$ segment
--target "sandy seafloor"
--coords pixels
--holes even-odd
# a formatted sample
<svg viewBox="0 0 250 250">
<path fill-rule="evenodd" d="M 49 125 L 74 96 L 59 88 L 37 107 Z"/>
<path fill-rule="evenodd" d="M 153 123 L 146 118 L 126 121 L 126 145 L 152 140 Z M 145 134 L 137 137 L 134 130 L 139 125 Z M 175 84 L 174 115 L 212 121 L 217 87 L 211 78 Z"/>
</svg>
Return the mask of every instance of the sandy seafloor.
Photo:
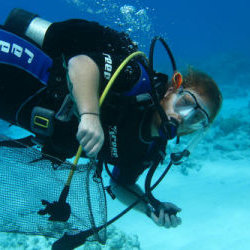
<svg viewBox="0 0 250 250">
<path fill-rule="evenodd" d="M 214 136 L 216 128 L 207 135 L 209 142 L 204 138 L 202 144 L 198 146 L 195 155 L 195 159 L 190 160 L 193 164 L 197 166 L 196 170 L 188 170 L 188 175 L 181 174 L 178 170 L 178 165 L 173 169 L 158 187 L 155 192 L 161 200 L 171 201 L 182 208 L 181 217 L 183 221 L 182 225 L 174 229 L 166 229 L 157 227 L 147 218 L 134 212 L 132 212 L 116 224 L 127 232 L 138 234 L 142 249 L 149 250 L 153 249 L 190 250 L 250 250 L 250 201 L 249 197 L 250 185 L 250 143 L 249 136 L 250 124 L 248 120 L 245 125 L 246 130 L 242 127 L 237 129 L 234 125 L 232 133 L 227 135 Z M 250 97 L 242 99 L 231 99 L 225 100 L 220 117 L 231 117 L 235 114 L 241 119 L 241 114 L 247 115 L 246 121 L 250 114 Z M 234 150 L 233 144 L 237 144 L 238 150 Z M 210 149 L 204 151 L 204 147 L 208 147 Z"/>
<path fill-rule="evenodd" d="M 174 167 L 163 181 L 157 188 L 154 193 L 160 200 L 171 201 L 183 209 L 180 215 L 183 221 L 182 225 L 174 229 L 167 229 L 158 227 L 145 216 L 134 211 L 131 212 L 115 223 L 116 227 L 130 236 L 137 235 L 140 247 L 135 247 L 131 249 L 153 250 L 151 249 L 175 250 L 250 250 L 250 201 L 249 197 L 250 183 L 250 168 L 249 131 L 250 100 L 248 96 L 243 98 L 225 100 L 220 114 L 214 126 L 196 149 L 189 163 L 182 168 L 178 166 Z M 1 249 L 48 249 L 53 240 L 45 240 L 38 238 L 11 235 L 2 233 L 0 240 Z M 108 196 L 108 210 L 110 219 L 125 207 L 117 201 L 112 201 Z M 103 249 L 129 249 L 131 248 L 107 247 Z M 10 133 L 13 134 L 15 128 L 10 128 Z M 143 176 L 138 182 L 143 185 Z M 157 174 L 161 172 L 164 167 L 160 167 Z M 81 249 L 99 249 L 87 247 Z M 227 123 L 231 120 L 231 124 Z"/>
</svg>

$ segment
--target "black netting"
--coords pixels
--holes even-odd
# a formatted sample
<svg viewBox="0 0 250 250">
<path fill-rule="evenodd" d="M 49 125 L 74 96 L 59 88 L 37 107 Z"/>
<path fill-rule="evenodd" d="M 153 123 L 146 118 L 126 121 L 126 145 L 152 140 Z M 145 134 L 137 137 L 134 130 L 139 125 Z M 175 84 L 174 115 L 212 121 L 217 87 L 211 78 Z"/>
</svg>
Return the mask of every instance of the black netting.
<svg viewBox="0 0 250 250">
<path fill-rule="evenodd" d="M 20 147 L 19 143 L 12 140 L 8 142 L 2 143 L 7 139 L 0 135 L 0 231 L 5 232 L 17 232 L 35 235 L 41 235 L 58 238 L 62 237 L 65 232 L 71 235 L 87 230 L 92 229 L 95 234 L 87 239 L 90 240 L 97 240 L 104 243 L 106 239 L 106 234 L 105 227 L 103 231 L 96 232 L 94 228 L 104 225 L 107 219 L 106 200 L 104 191 L 101 179 L 96 176 L 96 170 L 91 164 L 86 164 L 78 165 L 73 178 L 67 200 L 71 208 L 71 215 L 67 222 L 48 221 L 49 215 L 39 215 L 37 212 L 44 208 L 40 200 L 46 200 L 50 202 L 58 201 L 60 195 L 63 189 L 72 165 L 69 163 L 64 163 L 44 155 L 39 150 L 29 147 Z M 12 146 L 16 144 L 17 148 Z"/>
</svg>

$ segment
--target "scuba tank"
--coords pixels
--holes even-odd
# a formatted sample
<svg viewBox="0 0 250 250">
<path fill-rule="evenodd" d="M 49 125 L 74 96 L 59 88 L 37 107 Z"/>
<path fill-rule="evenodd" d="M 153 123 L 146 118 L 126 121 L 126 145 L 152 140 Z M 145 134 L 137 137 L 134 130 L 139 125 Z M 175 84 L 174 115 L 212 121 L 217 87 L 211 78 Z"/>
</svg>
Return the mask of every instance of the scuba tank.
<svg viewBox="0 0 250 250">
<path fill-rule="evenodd" d="M 47 88 L 51 76 L 51 72 L 54 62 L 49 56 L 42 51 L 39 44 L 42 44 L 44 38 L 45 32 L 49 26 L 49 22 L 45 26 L 46 20 L 37 32 L 34 32 L 34 23 L 37 25 L 38 16 L 20 9 L 13 9 L 9 15 L 0 31 L 1 43 L 0 64 L 1 86 L 0 96 L 1 102 L 1 118 L 13 124 L 19 124 L 24 128 L 29 129 L 29 122 L 26 118 L 26 114 L 30 114 L 30 102 L 34 100 L 41 92 Z"/>
<path fill-rule="evenodd" d="M 11 11 L 4 24 L 7 30 L 8 30 L 24 38 L 28 38 L 32 41 L 34 42 L 41 47 L 43 46 L 44 38 L 48 29 L 52 23 L 39 17 L 37 14 L 34 14 L 24 10 L 22 9 L 16 8 Z"/>
<path fill-rule="evenodd" d="M 12 53 L 8 53 L 5 60 L 1 62 L 1 67 L 5 67 L 10 68 L 12 73 L 7 76 L 13 76 L 8 84 L 8 92 L 5 91 L 6 100 L 2 101 L 3 107 L 8 106 L 8 102 L 12 104 L 11 112 L 6 112 L 2 118 L 10 122 L 26 129 L 37 136 L 32 140 L 41 145 L 46 145 L 45 149 L 49 152 L 48 147 L 57 147 L 48 142 L 52 141 L 51 137 L 56 138 L 58 142 L 60 138 L 61 128 L 65 133 L 67 127 L 70 133 L 76 118 L 73 119 L 73 103 L 68 93 L 68 88 L 66 82 L 66 71 L 63 65 L 63 61 L 62 57 L 58 58 L 50 58 L 42 49 L 46 34 L 48 29 L 52 23 L 41 18 L 37 15 L 21 9 L 16 8 L 11 11 L 4 24 L 4 29 L 0 31 L 4 40 L 10 44 L 15 43 L 18 47 L 20 52 L 18 55 Z M 30 63 L 26 63 L 27 51 L 27 47 L 32 55 Z M 72 147 L 69 148 L 73 148 L 70 157 L 74 155 L 76 149 Z M 25 59 L 20 60 L 19 54 Z M 20 79 L 23 79 L 23 84 L 20 84 Z M 60 145 L 66 143 L 60 141 Z M 14 62 L 9 60 L 15 58 Z M 14 74 L 17 70 L 19 74 Z M 18 90 L 13 93 L 13 89 Z"/>
</svg>

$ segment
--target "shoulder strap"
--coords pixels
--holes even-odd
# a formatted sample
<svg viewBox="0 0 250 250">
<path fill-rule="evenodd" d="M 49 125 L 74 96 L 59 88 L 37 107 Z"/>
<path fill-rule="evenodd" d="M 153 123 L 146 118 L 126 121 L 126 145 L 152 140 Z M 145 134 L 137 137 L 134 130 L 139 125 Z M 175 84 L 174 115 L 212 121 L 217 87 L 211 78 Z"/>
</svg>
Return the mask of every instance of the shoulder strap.
<svg viewBox="0 0 250 250">
<path fill-rule="evenodd" d="M 49 78 L 49 71 L 53 64 L 53 60 L 48 56 L 40 49 L 34 45 L 20 37 L 10 32 L 0 29 L 0 38 L 1 36 L 0 45 L 0 63 L 7 64 L 20 68 L 32 75 L 46 86 Z"/>
</svg>

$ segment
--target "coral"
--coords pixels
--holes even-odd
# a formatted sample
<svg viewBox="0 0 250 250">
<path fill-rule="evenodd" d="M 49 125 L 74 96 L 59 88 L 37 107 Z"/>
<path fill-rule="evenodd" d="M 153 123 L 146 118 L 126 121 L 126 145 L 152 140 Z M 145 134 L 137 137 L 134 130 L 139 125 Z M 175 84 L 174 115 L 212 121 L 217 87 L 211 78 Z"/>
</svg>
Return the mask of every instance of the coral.
<svg viewBox="0 0 250 250">
<path fill-rule="evenodd" d="M 192 170 L 190 169 L 198 171 L 202 168 L 202 164 L 198 163 L 200 162 L 195 161 L 195 159 L 191 159 L 181 165 L 180 167 L 180 171 L 182 174 L 187 176 L 188 175 L 190 170 Z"/>
<path fill-rule="evenodd" d="M 226 136 L 232 133 L 235 133 L 239 128 L 243 126 L 243 121 L 238 117 L 240 116 L 232 116 L 228 118 L 222 118 L 220 119 L 219 128 L 221 130 L 222 136 Z"/>
<path fill-rule="evenodd" d="M 250 155 L 250 142 L 249 138 L 250 130 L 250 123 L 249 118 L 250 112 L 249 103 L 248 106 L 241 107 L 237 108 L 237 105 L 234 110 L 219 116 L 209 134 L 202 143 L 201 148 L 204 148 L 208 141 L 211 146 L 206 153 L 210 158 L 213 154 L 214 156 L 232 160 L 248 159 Z"/>
<path fill-rule="evenodd" d="M 23 234 L 9 233 L 1 233 L 0 243 L 0 247 L 1 249 L 12 250 L 18 249 L 19 250 L 43 250 L 50 249 L 52 244 L 54 240 L 39 236 L 28 236 Z"/>
<path fill-rule="evenodd" d="M 97 243 L 86 243 L 83 248 L 85 250 L 112 250 L 139 250 L 140 248 L 140 244 L 136 235 L 128 235 L 118 229 L 114 226 L 111 226 L 107 228 L 107 242 L 105 246 L 103 246 Z"/>
<path fill-rule="evenodd" d="M 106 245 L 101 245 L 96 242 L 87 242 L 82 246 L 77 249 L 81 250 L 136 250 L 140 250 L 140 244 L 137 235 L 129 235 L 116 228 L 116 227 L 111 225 L 111 226 L 107 228 L 107 241 Z M 13 250 L 49 250 L 55 240 L 50 238 L 39 236 L 30 236 L 21 234 L 11 233 L 0 233 L 0 249 Z"/>
</svg>

